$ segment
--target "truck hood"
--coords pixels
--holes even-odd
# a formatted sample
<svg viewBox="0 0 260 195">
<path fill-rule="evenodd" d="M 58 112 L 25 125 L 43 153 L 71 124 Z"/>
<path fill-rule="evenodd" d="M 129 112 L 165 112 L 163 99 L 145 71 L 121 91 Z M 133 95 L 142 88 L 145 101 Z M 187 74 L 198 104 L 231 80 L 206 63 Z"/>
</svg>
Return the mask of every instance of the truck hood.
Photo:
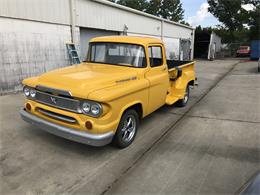
<svg viewBox="0 0 260 195">
<path fill-rule="evenodd" d="M 122 66 L 108 65 L 100 64 L 82 63 L 84 64 L 76 65 L 59 69 L 46 73 L 37 78 L 37 85 L 41 85 L 47 87 L 69 91 L 71 92 L 72 96 L 82 98 L 87 98 L 90 93 L 95 91 L 116 85 L 119 83 L 128 81 L 133 80 L 137 78 L 137 72 L 134 68 Z"/>
</svg>

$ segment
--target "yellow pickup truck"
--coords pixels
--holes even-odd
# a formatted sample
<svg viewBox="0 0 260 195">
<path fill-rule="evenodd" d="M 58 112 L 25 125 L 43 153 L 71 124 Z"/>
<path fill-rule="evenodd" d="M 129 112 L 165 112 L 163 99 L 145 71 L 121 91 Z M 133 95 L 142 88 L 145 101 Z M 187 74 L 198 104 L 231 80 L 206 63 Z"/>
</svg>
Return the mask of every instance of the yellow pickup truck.
<svg viewBox="0 0 260 195">
<path fill-rule="evenodd" d="M 181 106 L 185 106 L 189 99 L 190 86 L 195 86 L 195 80 L 194 62 L 190 61 L 179 61 L 167 60 L 164 44 L 161 40 L 153 38 L 136 37 L 126 36 L 111 36 L 95 38 L 90 41 L 87 61 L 80 64 L 67 67 L 51 71 L 40 76 L 29 78 L 23 81 L 24 86 L 23 90 L 26 100 L 24 108 L 20 110 L 21 117 L 26 121 L 36 126 L 41 129 L 58 136 L 78 142 L 94 146 L 102 146 L 112 142 L 116 147 L 123 148 L 129 146 L 133 141 L 137 133 L 140 120 L 165 104 L 171 105 L 175 103 Z"/>
</svg>

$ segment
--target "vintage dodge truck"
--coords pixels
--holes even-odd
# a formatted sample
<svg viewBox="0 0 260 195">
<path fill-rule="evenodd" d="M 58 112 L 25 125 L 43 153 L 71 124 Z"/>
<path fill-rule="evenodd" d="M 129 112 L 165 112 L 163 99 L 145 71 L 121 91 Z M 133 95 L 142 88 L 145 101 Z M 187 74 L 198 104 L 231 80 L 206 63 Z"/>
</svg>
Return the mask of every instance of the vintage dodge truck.
<svg viewBox="0 0 260 195">
<path fill-rule="evenodd" d="M 190 61 L 183 61 L 167 60 L 165 48 L 163 43 L 160 39 L 151 38 L 124 36 L 97 37 L 90 41 L 88 54 L 86 62 L 79 64 L 51 71 L 40 76 L 29 78 L 23 81 L 24 86 L 23 91 L 26 98 L 26 102 L 24 107 L 20 112 L 22 119 L 48 132 L 64 138 L 94 146 L 102 146 L 111 142 L 119 148 L 123 148 L 129 146 L 135 138 L 139 125 L 140 120 L 144 117 L 150 114 L 165 104 L 170 105 L 175 103 L 181 106 L 185 106 L 189 99 L 190 87 L 195 85 L 195 80 L 194 62 Z"/>
</svg>

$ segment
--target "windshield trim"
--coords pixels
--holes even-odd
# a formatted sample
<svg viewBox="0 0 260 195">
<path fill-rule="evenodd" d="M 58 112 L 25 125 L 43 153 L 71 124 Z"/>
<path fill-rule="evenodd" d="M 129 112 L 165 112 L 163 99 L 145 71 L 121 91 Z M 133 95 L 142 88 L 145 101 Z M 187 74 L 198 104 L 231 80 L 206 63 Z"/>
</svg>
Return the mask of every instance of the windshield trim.
<svg viewBox="0 0 260 195">
<path fill-rule="evenodd" d="M 117 42 L 111 42 L 105 41 L 107 42 L 90 42 L 89 45 L 89 49 L 87 53 L 87 58 L 85 62 L 99 64 L 104 64 L 118 66 L 128 67 L 135 68 L 147 68 L 147 57 L 145 47 L 143 45 L 134 43 L 129 43 L 125 42 L 127 43 Z M 145 61 L 145 63 L 146 61 L 145 66 L 140 67 L 125 65 L 116 64 L 101 62 L 93 61 L 89 60 L 89 55 L 90 55 L 92 51 L 91 51 L 92 49 L 91 44 L 94 44 L 92 43 L 97 44 L 107 43 L 116 44 L 126 44 L 138 46 L 141 46 L 144 52 Z"/>
</svg>

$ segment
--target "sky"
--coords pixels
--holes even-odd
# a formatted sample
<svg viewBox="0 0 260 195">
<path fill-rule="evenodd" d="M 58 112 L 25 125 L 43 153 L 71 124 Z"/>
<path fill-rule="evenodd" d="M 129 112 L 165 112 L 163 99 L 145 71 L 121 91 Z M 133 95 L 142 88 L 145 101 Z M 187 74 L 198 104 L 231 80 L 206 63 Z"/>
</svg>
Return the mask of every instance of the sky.
<svg viewBox="0 0 260 195">
<path fill-rule="evenodd" d="M 207 27 L 214 26 L 218 24 L 220 24 L 216 18 L 211 14 L 207 11 L 208 5 L 207 0 L 181 0 L 183 7 L 185 11 L 184 16 L 185 21 L 186 21 L 191 25 L 195 27 L 199 25 L 200 25 L 203 27 Z"/>
</svg>

